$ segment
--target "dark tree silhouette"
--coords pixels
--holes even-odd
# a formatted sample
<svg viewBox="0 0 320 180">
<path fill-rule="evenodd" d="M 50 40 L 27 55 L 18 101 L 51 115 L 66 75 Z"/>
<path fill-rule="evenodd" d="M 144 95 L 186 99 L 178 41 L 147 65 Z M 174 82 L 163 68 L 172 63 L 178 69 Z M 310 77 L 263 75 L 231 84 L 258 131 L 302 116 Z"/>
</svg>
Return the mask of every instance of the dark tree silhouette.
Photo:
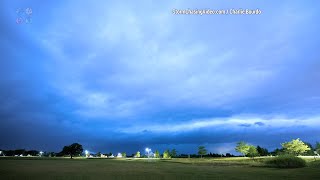
<svg viewBox="0 0 320 180">
<path fill-rule="evenodd" d="M 267 156 L 269 153 L 267 149 L 265 148 L 263 148 L 259 146 L 257 146 L 257 150 L 260 156 Z"/>
<path fill-rule="evenodd" d="M 172 157 L 176 157 L 177 156 L 177 152 L 176 149 L 172 149 L 170 152 L 170 156 Z"/>
<path fill-rule="evenodd" d="M 204 146 L 199 146 L 198 149 L 198 153 L 201 157 L 202 159 L 202 156 L 207 154 L 207 151 Z"/>
<path fill-rule="evenodd" d="M 74 155 L 75 156 L 81 154 L 82 154 L 83 150 L 83 149 L 82 145 L 77 143 L 74 143 L 68 146 L 64 146 L 64 147 L 61 153 L 65 155 L 70 155 L 71 160 L 72 159 Z"/>
</svg>

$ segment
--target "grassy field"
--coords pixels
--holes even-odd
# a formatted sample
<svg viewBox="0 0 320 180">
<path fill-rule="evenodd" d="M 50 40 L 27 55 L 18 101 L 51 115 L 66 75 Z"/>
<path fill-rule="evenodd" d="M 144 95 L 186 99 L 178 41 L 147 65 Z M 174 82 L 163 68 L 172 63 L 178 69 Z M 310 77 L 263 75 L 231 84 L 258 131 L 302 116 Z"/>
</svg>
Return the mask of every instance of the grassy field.
<svg viewBox="0 0 320 180">
<path fill-rule="evenodd" d="M 255 179 L 270 179 L 274 180 L 279 179 L 305 179 L 307 180 L 320 179 L 320 160 L 316 161 L 308 160 L 308 167 L 293 169 L 279 169 L 267 167 L 262 163 L 263 159 L 251 160 L 247 158 L 221 158 L 199 159 L 178 159 L 164 160 L 154 159 L 150 160 L 142 159 L 77 159 L 55 158 L 0 158 L 0 180 L 15 179 L 30 179 L 34 180 L 53 179 L 91 179 L 95 180 L 100 179 L 144 179 L 148 180 L 157 179 L 179 179 L 184 180 L 193 179 L 197 180 L 202 179 L 242 179 L 246 180 Z"/>
</svg>

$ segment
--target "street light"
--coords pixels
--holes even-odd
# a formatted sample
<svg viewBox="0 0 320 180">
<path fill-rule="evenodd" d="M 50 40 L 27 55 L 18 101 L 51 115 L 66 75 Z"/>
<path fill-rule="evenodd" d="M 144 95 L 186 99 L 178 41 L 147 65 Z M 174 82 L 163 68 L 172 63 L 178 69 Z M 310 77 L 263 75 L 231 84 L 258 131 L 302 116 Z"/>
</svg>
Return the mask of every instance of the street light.
<svg viewBox="0 0 320 180">
<path fill-rule="evenodd" d="M 89 151 L 87 150 L 85 150 L 85 153 L 86 157 L 89 157 Z"/>
<path fill-rule="evenodd" d="M 2 151 L 0 151 L 0 156 L 2 153 Z"/>
<path fill-rule="evenodd" d="M 145 151 L 147 152 L 148 156 L 149 159 L 149 154 L 151 150 L 150 148 L 146 148 Z"/>
<path fill-rule="evenodd" d="M 41 157 L 43 155 L 43 151 L 42 151 L 39 152 Z"/>
</svg>

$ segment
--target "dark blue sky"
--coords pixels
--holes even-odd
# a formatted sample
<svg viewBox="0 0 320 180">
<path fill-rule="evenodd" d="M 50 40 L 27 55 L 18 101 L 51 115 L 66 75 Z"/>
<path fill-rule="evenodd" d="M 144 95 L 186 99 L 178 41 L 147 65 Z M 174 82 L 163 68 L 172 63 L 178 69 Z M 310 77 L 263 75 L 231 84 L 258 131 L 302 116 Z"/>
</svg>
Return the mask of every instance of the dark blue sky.
<svg viewBox="0 0 320 180">
<path fill-rule="evenodd" d="M 290 1 L 205 1 L 200 3 L 196 1 L 167 1 L 160 4 L 153 1 L 139 1 L 134 3 L 130 1 L 111 2 L 103 1 L 57 1 L 49 3 L 37 1 L 9 1 L 1 1 L 0 24 L 1 29 L 0 88 L 0 148 L 5 149 L 23 148 L 50 151 L 60 151 L 63 146 L 75 142 L 83 144 L 84 148 L 94 152 L 125 152 L 131 153 L 148 147 L 161 150 L 168 148 L 175 148 L 181 153 L 196 153 L 198 145 L 205 145 L 209 151 L 219 153 L 234 152 L 235 142 L 242 140 L 271 149 L 280 147 L 280 143 L 295 138 L 299 138 L 312 144 L 320 140 L 320 46 L 318 2 Z M 172 15 L 172 9 L 197 9 L 260 8 L 262 15 Z M 32 24 L 16 24 L 17 8 L 33 8 Z"/>
</svg>

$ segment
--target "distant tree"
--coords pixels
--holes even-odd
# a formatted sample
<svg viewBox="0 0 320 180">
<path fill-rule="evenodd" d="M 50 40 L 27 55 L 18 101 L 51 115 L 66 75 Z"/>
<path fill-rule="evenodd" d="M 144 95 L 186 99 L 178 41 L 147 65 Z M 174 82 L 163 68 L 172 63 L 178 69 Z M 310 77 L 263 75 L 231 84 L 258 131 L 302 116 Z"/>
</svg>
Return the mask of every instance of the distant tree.
<svg viewBox="0 0 320 180">
<path fill-rule="evenodd" d="M 66 155 L 70 155 L 71 160 L 73 157 L 74 156 L 81 154 L 82 154 L 83 150 L 82 145 L 77 143 L 74 143 L 68 146 L 64 146 L 63 151 L 62 149 L 62 154 Z"/>
<path fill-rule="evenodd" d="M 74 155 L 72 155 L 70 146 L 64 146 L 62 152 L 61 150 L 61 154 L 66 155 L 70 155 L 70 156 L 72 160 L 72 156 Z"/>
<path fill-rule="evenodd" d="M 307 143 L 309 142 L 304 142 L 304 144 L 308 146 L 310 149 L 303 153 L 303 155 L 309 156 L 313 156 L 314 154 L 314 149 L 312 145 L 313 144 Z"/>
<path fill-rule="evenodd" d="M 242 141 L 240 142 L 238 142 L 236 148 L 235 149 L 236 151 L 241 153 L 242 155 L 243 153 L 243 156 L 247 155 L 249 151 L 250 146 L 246 143 Z"/>
<path fill-rule="evenodd" d="M 202 159 L 203 155 L 206 155 L 207 153 L 207 151 L 204 146 L 199 146 L 198 149 L 198 153 Z"/>
<path fill-rule="evenodd" d="M 172 157 L 176 157 L 177 156 L 177 152 L 176 149 L 172 149 L 170 152 L 170 156 Z"/>
<path fill-rule="evenodd" d="M 258 148 L 256 148 L 260 156 L 267 156 L 269 153 L 267 149 L 265 148 L 263 148 L 259 146 L 256 147 Z"/>
<path fill-rule="evenodd" d="M 39 151 L 35 150 L 28 150 L 30 151 L 26 151 L 26 153 L 27 155 L 36 156 L 39 154 Z"/>
<path fill-rule="evenodd" d="M 317 142 L 315 147 L 315 151 L 319 154 L 320 154 L 320 143 L 318 142 Z"/>
<path fill-rule="evenodd" d="M 123 158 L 126 158 L 126 154 L 127 153 L 123 152 L 121 154 Z"/>
<path fill-rule="evenodd" d="M 48 157 L 55 157 L 56 155 L 56 153 L 54 152 L 49 152 L 48 155 Z"/>
<path fill-rule="evenodd" d="M 25 155 L 23 156 L 27 155 L 26 152 L 26 150 L 24 149 L 16 149 L 18 150 L 14 150 L 14 155 Z"/>
<path fill-rule="evenodd" d="M 249 145 L 248 154 L 247 155 L 252 158 L 259 156 L 259 154 L 256 147 L 252 145 Z"/>
<path fill-rule="evenodd" d="M 96 153 L 96 157 L 101 157 L 101 152 L 97 152 L 99 153 Z"/>
<path fill-rule="evenodd" d="M 226 153 L 226 157 L 232 157 L 235 156 L 230 153 Z"/>
<path fill-rule="evenodd" d="M 166 158 L 171 158 L 170 155 L 169 150 L 165 150 L 163 154 L 163 158 L 168 159 Z"/>
<path fill-rule="evenodd" d="M 140 158 L 140 152 L 138 150 L 135 155 L 136 158 Z"/>
<path fill-rule="evenodd" d="M 160 154 L 158 150 L 156 150 L 154 156 L 155 154 L 155 158 L 160 158 Z"/>
<path fill-rule="evenodd" d="M 275 150 L 270 153 L 274 156 L 281 155 L 285 154 L 285 152 L 283 148 L 278 149 L 280 148 L 276 148 Z"/>
<path fill-rule="evenodd" d="M 284 149 L 286 153 L 296 155 L 300 155 L 304 153 L 309 150 L 311 149 L 303 142 L 298 138 L 299 139 L 293 139 L 292 141 L 283 143 L 281 144 Z"/>
<path fill-rule="evenodd" d="M 15 151 L 13 150 L 5 150 L 7 151 L 3 151 L 3 154 L 6 156 L 14 156 L 15 155 Z"/>
</svg>

